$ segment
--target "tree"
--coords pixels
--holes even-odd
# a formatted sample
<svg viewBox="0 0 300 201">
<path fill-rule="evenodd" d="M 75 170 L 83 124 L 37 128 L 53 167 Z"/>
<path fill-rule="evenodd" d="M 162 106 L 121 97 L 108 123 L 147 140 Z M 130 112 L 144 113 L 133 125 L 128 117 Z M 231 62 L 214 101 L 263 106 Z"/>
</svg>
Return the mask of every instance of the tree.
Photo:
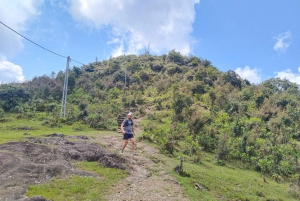
<svg viewBox="0 0 300 201">
<path fill-rule="evenodd" d="M 201 62 L 203 66 L 207 67 L 212 65 L 212 62 L 206 59 L 203 59 Z"/>
<path fill-rule="evenodd" d="M 169 52 L 168 55 L 168 59 L 172 62 L 177 62 L 175 63 L 183 64 L 184 62 L 184 57 L 179 53 L 181 52 L 175 52 L 177 51 L 173 50 Z"/>
<path fill-rule="evenodd" d="M 172 106 L 174 110 L 175 114 L 175 120 L 177 120 L 182 121 L 183 119 L 182 112 L 184 108 L 189 107 L 193 104 L 193 102 L 190 96 L 186 96 L 186 95 L 180 92 L 179 92 L 178 88 L 179 90 L 178 86 L 174 86 L 173 89 L 173 104 Z"/>
<path fill-rule="evenodd" d="M 288 91 L 288 92 L 293 94 L 300 95 L 299 87 L 300 86 L 294 83 L 293 83 L 286 79 L 281 79 L 277 77 L 278 78 L 271 78 L 267 80 L 262 83 L 263 86 L 269 89 L 274 93 L 280 93 L 284 91 Z"/>
<path fill-rule="evenodd" d="M 106 72 L 107 75 L 109 75 L 114 73 L 119 70 L 120 70 L 120 63 L 117 61 L 110 61 L 109 64 L 109 66 Z"/>
<path fill-rule="evenodd" d="M 3 110 L 7 112 L 11 110 L 18 105 L 22 104 L 27 101 L 29 100 L 30 96 L 28 92 L 19 84 L 4 84 L 0 85 L 0 101 L 2 102 L 1 106 L 3 109 Z"/>
<path fill-rule="evenodd" d="M 156 62 L 152 63 L 150 63 L 150 68 L 154 71 L 158 72 L 162 71 L 164 67 L 162 63 Z"/>
<path fill-rule="evenodd" d="M 78 67 L 74 66 L 73 67 L 72 71 L 74 72 L 75 78 L 78 78 L 82 73 L 82 69 Z"/>
<path fill-rule="evenodd" d="M 131 71 L 129 72 L 133 73 L 137 71 L 141 70 L 141 66 L 138 60 L 136 59 L 132 59 L 134 60 L 131 60 L 127 67 L 128 71 Z"/>
<path fill-rule="evenodd" d="M 167 69 L 167 73 L 170 75 L 173 75 L 177 73 L 182 73 L 182 69 L 178 66 L 174 66 L 176 67 L 172 67 Z"/>
<path fill-rule="evenodd" d="M 231 70 L 230 70 L 228 71 L 222 75 L 221 76 L 221 82 L 223 82 L 223 84 L 229 83 L 235 87 L 238 87 L 240 90 L 242 86 L 242 80 L 240 76 L 238 74 Z"/>
<path fill-rule="evenodd" d="M 94 65 L 90 64 L 89 65 L 85 67 L 85 71 L 88 72 L 94 72 L 95 70 L 95 69 Z"/>
</svg>

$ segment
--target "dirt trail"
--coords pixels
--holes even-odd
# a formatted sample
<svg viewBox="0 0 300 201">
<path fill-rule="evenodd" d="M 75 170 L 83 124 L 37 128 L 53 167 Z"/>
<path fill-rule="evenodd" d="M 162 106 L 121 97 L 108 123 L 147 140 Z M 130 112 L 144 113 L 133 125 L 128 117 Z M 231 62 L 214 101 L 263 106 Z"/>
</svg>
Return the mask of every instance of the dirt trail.
<svg viewBox="0 0 300 201">
<path fill-rule="evenodd" d="M 188 198 L 183 195 L 182 188 L 171 175 L 167 171 L 161 156 L 156 148 L 154 148 L 142 142 L 137 142 L 137 155 L 133 156 L 130 144 L 128 144 L 122 156 L 128 165 L 130 174 L 127 178 L 121 181 L 113 187 L 110 193 L 105 199 L 112 201 L 129 200 L 139 201 L 143 200 L 156 200 L 154 201 L 163 200 L 188 200 Z M 118 152 L 123 141 L 122 138 L 122 134 L 115 134 L 110 136 L 100 137 L 95 140 L 106 146 L 110 150 L 114 152 Z"/>
</svg>

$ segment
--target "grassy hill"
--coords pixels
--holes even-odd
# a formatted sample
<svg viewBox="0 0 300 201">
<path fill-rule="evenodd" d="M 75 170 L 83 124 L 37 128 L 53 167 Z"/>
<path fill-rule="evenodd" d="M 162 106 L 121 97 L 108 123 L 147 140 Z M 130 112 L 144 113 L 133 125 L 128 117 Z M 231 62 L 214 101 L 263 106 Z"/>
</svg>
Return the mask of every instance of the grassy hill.
<svg viewBox="0 0 300 201">
<path fill-rule="evenodd" d="M 1 142 L 19 139 L 27 128 L 38 135 L 50 131 L 68 128 L 68 132 L 85 132 L 91 130 L 105 130 L 114 131 L 118 130 L 116 119 L 119 114 L 133 110 L 136 117 L 144 117 L 141 124 L 142 132 L 139 139 L 155 144 L 163 153 L 172 158 L 183 157 L 188 164 L 186 170 L 191 176 L 177 178 L 186 186 L 193 186 L 188 183 L 199 180 L 203 164 L 209 163 L 208 169 L 216 168 L 214 172 L 226 172 L 221 175 L 219 180 L 207 180 L 207 185 L 211 190 L 208 194 L 221 185 L 235 186 L 237 190 L 227 195 L 230 199 L 238 199 L 238 195 L 245 194 L 240 200 L 256 200 L 246 196 L 245 191 L 250 187 L 240 188 L 237 183 L 244 186 L 249 177 L 245 176 L 249 173 L 259 175 L 250 186 L 257 184 L 255 191 L 262 200 L 267 197 L 268 192 L 260 190 L 260 185 L 267 186 L 279 185 L 282 191 L 282 196 L 272 196 L 281 200 L 286 200 L 286 189 L 290 189 L 291 194 L 299 198 L 298 178 L 300 149 L 300 93 L 299 86 L 286 80 L 275 78 L 269 79 L 260 84 L 252 84 L 247 80 L 240 78 L 234 71 L 220 72 L 210 61 L 194 56 L 184 56 L 172 49 L 168 54 L 158 56 L 152 55 L 128 55 L 97 62 L 81 67 L 74 66 L 69 72 L 67 113 L 66 118 L 60 118 L 59 114 L 64 76 L 64 72 L 53 73 L 49 76 L 45 75 L 36 77 L 23 83 L 0 84 L 0 100 Z M 227 190 L 216 190 L 216 194 L 224 194 Z M 268 184 L 261 183 L 263 177 L 268 179 Z M 198 192 L 187 187 L 187 192 L 193 193 Z M 212 178 L 213 172 L 207 173 L 207 177 Z M 20 129 L 22 134 L 16 134 Z"/>
</svg>

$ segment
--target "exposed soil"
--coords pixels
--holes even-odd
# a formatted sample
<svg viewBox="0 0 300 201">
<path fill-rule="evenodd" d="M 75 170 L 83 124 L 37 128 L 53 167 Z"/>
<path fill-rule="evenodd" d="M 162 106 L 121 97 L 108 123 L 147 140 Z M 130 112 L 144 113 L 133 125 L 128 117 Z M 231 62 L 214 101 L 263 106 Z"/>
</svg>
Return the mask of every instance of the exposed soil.
<svg viewBox="0 0 300 201">
<path fill-rule="evenodd" d="M 26 199 L 25 194 L 29 185 L 44 183 L 56 176 L 61 175 L 74 174 L 88 176 L 98 176 L 87 172 L 80 171 L 74 168 L 71 163 L 73 161 L 81 161 L 85 160 L 90 161 L 98 161 L 104 166 L 125 169 L 123 162 L 126 161 L 116 154 L 111 152 L 99 145 L 91 142 L 91 140 L 84 136 L 72 137 L 65 137 L 61 134 L 53 134 L 42 138 L 30 138 L 25 142 L 11 142 L 0 145 L 0 200 L 10 201 L 11 200 L 31 200 L 33 201 L 46 200 L 41 197 Z"/>
</svg>

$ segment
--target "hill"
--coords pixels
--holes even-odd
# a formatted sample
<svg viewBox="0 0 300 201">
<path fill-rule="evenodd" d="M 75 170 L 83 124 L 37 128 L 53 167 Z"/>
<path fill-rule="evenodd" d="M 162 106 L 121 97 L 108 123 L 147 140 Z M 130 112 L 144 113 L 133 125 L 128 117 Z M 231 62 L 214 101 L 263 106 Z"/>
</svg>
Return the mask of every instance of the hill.
<svg viewBox="0 0 300 201">
<path fill-rule="evenodd" d="M 53 73 L 49 76 L 45 75 L 36 77 L 24 83 L 0 84 L 0 113 L 1 123 L 10 121 L 8 114 L 14 114 L 20 119 L 32 119 L 38 116 L 45 126 L 52 128 L 69 125 L 75 130 L 83 130 L 87 127 L 95 129 L 117 131 L 116 116 L 130 110 L 135 110 L 135 116 L 144 117 L 141 123 L 142 133 L 139 139 L 155 143 L 162 152 L 172 157 L 182 156 L 187 161 L 197 164 L 202 162 L 205 154 L 213 156 L 213 160 L 216 164 L 254 170 L 279 182 L 284 181 L 297 182 L 299 169 L 300 131 L 300 93 L 299 86 L 286 80 L 271 78 L 258 85 L 252 84 L 232 71 L 224 72 L 219 71 L 210 61 L 194 56 L 184 56 L 174 50 L 166 54 L 158 56 L 146 54 L 140 55 L 126 55 L 99 62 L 94 62 L 82 67 L 75 66 L 69 70 L 67 114 L 65 118 L 59 118 L 64 72 Z M 10 139 L 2 139 L 3 142 Z"/>
</svg>

